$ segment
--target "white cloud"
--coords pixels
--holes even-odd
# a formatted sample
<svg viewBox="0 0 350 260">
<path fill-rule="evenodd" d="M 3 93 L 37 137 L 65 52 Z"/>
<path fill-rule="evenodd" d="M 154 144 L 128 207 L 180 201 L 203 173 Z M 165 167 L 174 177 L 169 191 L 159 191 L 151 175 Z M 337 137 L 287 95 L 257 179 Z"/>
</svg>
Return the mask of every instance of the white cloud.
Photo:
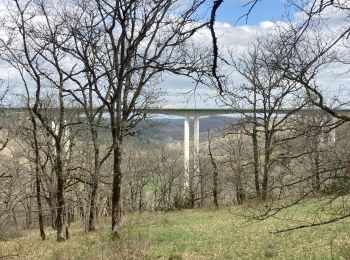
<svg viewBox="0 0 350 260">
<path fill-rule="evenodd" d="M 271 21 L 263 21 L 256 25 L 233 26 L 227 23 L 217 23 L 215 27 L 218 39 L 218 43 L 221 55 L 225 55 L 229 50 L 236 56 L 242 55 L 255 37 L 260 36 L 268 36 L 273 33 L 277 26 L 282 28 L 287 26 L 286 22 L 280 21 L 273 22 Z M 326 97 L 330 99 L 335 96 L 339 96 L 343 97 L 343 102 L 350 95 L 350 91 L 349 87 L 350 83 L 349 71 L 350 71 L 349 65 L 346 65 L 337 63 L 327 67 L 317 77 L 316 82 L 321 88 Z M 348 11 L 335 10 L 334 8 L 329 8 L 322 17 L 323 22 L 319 24 L 323 27 L 317 31 L 324 39 L 333 40 L 336 34 L 339 34 L 339 30 L 346 28 L 347 29 L 349 25 L 348 19 L 350 15 Z M 195 35 L 195 40 L 203 45 L 211 46 L 212 42 L 211 35 L 208 29 L 204 29 Z M 242 80 L 242 76 L 232 70 L 228 72 L 232 81 L 238 85 Z M 197 89 L 198 96 L 215 96 L 216 93 L 202 89 Z M 297 12 L 294 17 L 294 23 L 296 24 L 305 18 L 301 12 Z M 181 86 L 186 85 L 188 89 L 195 86 L 191 81 L 181 79 Z M 177 81 L 176 76 L 170 79 L 172 83 Z M 180 89 L 175 88 L 170 92 L 180 92 Z M 167 87 L 168 79 L 162 85 Z M 172 94 L 172 102 L 177 99 Z M 214 101 L 210 99 L 209 104 L 212 105 Z M 171 89 L 175 84 L 168 85 Z M 346 40 L 348 46 L 350 40 Z M 181 96 L 177 96 L 179 102 Z M 350 0 L 348 4 L 350 7 Z M 320 18 L 318 16 L 318 23 Z"/>
<path fill-rule="evenodd" d="M 218 44 L 222 55 L 231 51 L 236 55 L 240 55 L 244 52 L 255 37 L 266 35 L 273 32 L 276 26 L 283 26 L 286 24 L 281 21 L 274 22 L 270 21 L 262 21 L 257 25 L 248 25 L 234 26 L 228 23 L 223 23 L 217 22 L 215 26 L 216 32 L 218 39 Z M 205 87 L 198 87 L 194 95 L 192 91 L 195 87 L 195 83 L 190 79 L 183 77 L 166 75 L 164 80 L 160 85 L 167 93 L 164 98 L 168 103 L 183 106 L 188 102 L 187 107 L 195 104 L 199 107 L 216 105 L 214 99 L 208 99 L 218 93 Z M 325 90 L 336 93 L 339 88 L 349 85 L 350 81 L 346 75 L 340 75 L 346 68 L 338 64 L 336 68 L 330 68 L 321 75 L 318 79 L 318 83 L 324 86 Z M 345 13 L 329 9 L 331 10 L 325 14 L 327 22 L 327 27 L 330 32 L 344 23 Z M 209 29 L 202 29 L 194 35 L 194 41 L 204 46 L 211 47 L 212 41 Z M 4 79 L 18 76 L 17 72 L 0 62 L 0 78 Z M 228 72 L 232 80 L 237 84 L 242 81 L 241 76 L 233 70 Z M 304 18 L 302 13 L 298 12 L 294 16 L 295 22 Z M 0 16 L 6 8 L 4 3 L 0 3 Z M 187 92 L 193 94 L 183 95 Z"/>
<path fill-rule="evenodd" d="M 188 106 L 206 107 L 208 106 L 212 107 L 216 106 L 214 97 L 218 94 L 216 91 L 204 86 L 197 87 L 194 95 L 193 91 L 197 85 L 190 79 L 183 77 L 167 75 L 161 85 L 163 89 L 167 92 L 165 99 L 171 104 L 175 104 L 179 107 Z M 270 21 L 264 21 L 257 25 L 253 25 L 233 26 L 227 23 L 216 23 L 215 28 L 221 55 L 229 54 L 229 51 L 233 51 L 235 55 L 240 55 L 244 52 L 255 37 L 272 32 L 277 24 Z M 212 41 L 211 34 L 208 29 L 203 29 L 194 35 L 194 41 L 198 43 L 202 46 L 211 47 Z M 230 70 L 228 72 L 232 80 L 236 82 L 241 82 L 242 78 L 236 71 Z M 184 93 L 190 93 L 185 96 Z"/>
<path fill-rule="evenodd" d="M 275 27 L 275 23 L 270 21 L 262 21 L 264 22 L 260 22 L 260 27 L 265 30 L 269 29 L 273 29 Z"/>
</svg>

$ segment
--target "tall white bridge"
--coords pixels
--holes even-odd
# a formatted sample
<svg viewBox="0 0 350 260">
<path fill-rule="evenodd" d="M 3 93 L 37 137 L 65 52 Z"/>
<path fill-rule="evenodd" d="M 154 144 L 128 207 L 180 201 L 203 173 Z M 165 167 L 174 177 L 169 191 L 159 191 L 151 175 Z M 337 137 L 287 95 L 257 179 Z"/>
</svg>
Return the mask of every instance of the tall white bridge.
<svg viewBox="0 0 350 260">
<path fill-rule="evenodd" d="M 254 111 L 250 109 L 220 108 L 147 108 L 145 109 L 135 110 L 140 113 L 159 115 L 181 116 L 184 117 L 184 186 L 188 188 L 189 182 L 190 166 L 190 144 L 189 133 L 190 135 L 189 122 L 190 118 L 194 118 L 193 151 L 194 160 L 193 168 L 194 172 L 199 172 L 199 125 L 200 117 L 215 115 L 240 115 L 244 114 L 247 115 L 255 113 L 260 114 L 266 113 L 266 110 L 258 108 Z M 297 115 L 304 114 L 310 114 L 315 115 L 318 113 L 326 114 L 327 113 L 319 109 L 278 109 L 273 111 L 273 114 L 287 114 L 292 113 Z M 5 110 L 12 112 L 28 112 L 27 108 L 6 108 Z M 67 111 L 73 112 L 84 113 L 83 109 L 79 108 L 68 108 Z M 350 109 L 336 109 L 337 113 L 344 114 L 350 114 Z M 335 130 L 332 130 L 331 138 L 335 143 Z M 50 108 L 54 111 L 58 108 Z"/>
<path fill-rule="evenodd" d="M 193 169 L 195 173 L 199 173 L 199 125 L 200 117 L 206 116 L 217 115 L 233 115 L 235 114 L 240 115 L 244 114 L 247 115 L 252 114 L 255 112 L 258 114 L 266 113 L 266 110 L 262 109 L 257 109 L 254 111 L 251 109 L 218 108 L 152 108 L 148 108 L 141 111 L 147 114 L 162 115 L 180 116 L 184 117 L 184 163 L 184 187 L 187 188 L 189 187 L 190 164 L 190 144 L 189 133 L 190 135 L 189 122 L 190 118 L 194 118 L 193 149 Z M 301 114 L 322 113 L 326 114 L 327 113 L 319 109 L 279 109 L 274 111 L 273 110 L 273 114 L 287 114 L 291 113 L 296 114 Z M 350 114 L 350 109 L 338 109 L 337 112 L 343 114 Z M 334 143 L 335 141 L 335 130 L 333 130 L 331 134 L 331 138 Z"/>
<path fill-rule="evenodd" d="M 180 116 L 184 116 L 184 133 L 183 137 L 184 151 L 184 175 L 183 186 L 188 189 L 189 187 L 190 165 L 190 134 L 189 123 L 191 117 L 194 121 L 193 138 L 193 167 L 194 173 L 198 174 L 200 170 L 199 159 L 200 146 L 199 135 L 199 122 L 201 116 L 222 115 L 244 113 L 248 113 L 253 111 L 251 110 L 242 110 L 222 108 L 162 108 L 149 108 L 142 111 L 147 114 L 163 115 Z"/>
</svg>

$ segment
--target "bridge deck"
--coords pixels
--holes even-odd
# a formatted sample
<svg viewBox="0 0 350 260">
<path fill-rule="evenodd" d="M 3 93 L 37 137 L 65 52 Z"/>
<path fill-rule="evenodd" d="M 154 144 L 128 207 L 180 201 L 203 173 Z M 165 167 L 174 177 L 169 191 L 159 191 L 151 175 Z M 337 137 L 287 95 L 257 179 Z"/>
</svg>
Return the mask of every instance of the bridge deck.
<svg viewBox="0 0 350 260">
<path fill-rule="evenodd" d="M 194 116 L 198 115 L 201 116 L 215 115 L 226 114 L 247 114 L 255 112 L 253 109 L 249 109 L 227 108 L 148 108 L 143 110 L 147 114 L 153 114 L 172 115 L 185 116 L 183 115 Z M 303 109 L 290 108 L 286 109 L 276 109 L 272 114 L 286 114 L 295 112 L 296 114 L 313 113 L 317 112 L 326 113 L 322 110 L 318 109 Z M 339 113 L 343 113 L 345 114 L 350 113 L 350 109 L 337 109 L 336 111 Z M 261 108 L 256 109 L 256 113 L 265 113 L 265 110 Z"/>
<path fill-rule="evenodd" d="M 227 114 L 247 114 L 255 112 L 253 109 L 229 108 L 146 108 L 144 109 L 137 109 L 134 111 L 143 112 L 149 114 L 171 115 L 180 116 L 184 116 L 186 115 L 191 117 L 198 116 L 220 115 Z M 277 109 L 272 112 L 272 114 L 283 114 L 294 113 L 298 114 L 311 113 L 327 113 L 320 109 L 305 109 L 287 108 L 285 109 Z M 13 108 L 1 108 L 2 111 L 13 112 L 17 112 L 24 113 L 28 111 L 27 108 L 19 107 L 15 107 Z M 84 110 L 81 108 L 66 108 L 65 111 L 69 113 L 84 113 Z M 350 114 L 350 109 L 335 109 L 338 113 L 345 114 Z M 259 108 L 255 110 L 258 113 L 265 113 L 265 109 Z M 44 110 L 53 112 L 59 109 L 56 108 L 49 108 Z M 108 111 L 105 108 L 104 110 L 107 114 Z"/>
</svg>

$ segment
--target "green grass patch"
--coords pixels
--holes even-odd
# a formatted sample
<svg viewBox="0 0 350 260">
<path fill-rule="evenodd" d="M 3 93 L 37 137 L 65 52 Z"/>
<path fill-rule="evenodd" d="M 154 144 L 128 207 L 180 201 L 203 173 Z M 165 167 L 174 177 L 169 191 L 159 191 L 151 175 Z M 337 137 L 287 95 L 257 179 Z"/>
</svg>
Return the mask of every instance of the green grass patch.
<svg viewBox="0 0 350 260">
<path fill-rule="evenodd" d="M 37 230 L 28 231 L 21 237 L 8 241 L 0 242 L 0 255 L 17 254 L 20 259 L 344 259 L 350 256 L 350 246 L 349 241 L 350 228 L 349 221 L 346 220 L 325 226 L 305 229 L 279 234 L 269 233 L 277 228 L 285 227 L 289 223 L 282 219 L 292 216 L 300 219 L 308 217 L 314 206 L 308 205 L 297 207 L 290 212 L 286 211 L 279 219 L 273 218 L 260 222 L 248 221 L 238 216 L 244 209 L 240 207 L 227 208 L 218 210 L 186 210 L 170 212 L 130 214 L 125 217 L 120 239 L 116 241 L 110 240 L 109 220 L 100 220 L 99 230 L 94 233 L 84 233 L 81 224 L 75 223 L 71 228 L 71 240 L 60 243 L 55 241 L 55 230 L 46 229 L 50 239 L 41 242 Z"/>
</svg>

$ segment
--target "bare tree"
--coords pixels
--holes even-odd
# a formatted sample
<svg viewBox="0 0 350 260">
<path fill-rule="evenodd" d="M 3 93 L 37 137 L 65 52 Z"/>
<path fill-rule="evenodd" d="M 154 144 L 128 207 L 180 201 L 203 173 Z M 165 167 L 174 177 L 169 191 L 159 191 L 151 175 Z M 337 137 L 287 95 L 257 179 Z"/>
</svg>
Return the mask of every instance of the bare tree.
<svg viewBox="0 0 350 260">
<path fill-rule="evenodd" d="M 320 1 L 314 0 L 305 2 L 297 0 L 292 0 L 291 4 L 297 11 L 304 14 L 296 22 L 292 22 L 285 28 L 279 29 L 279 35 L 281 44 L 280 59 L 275 63 L 276 69 L 284 71 L 284 76 L 289 79 L 297 82 L 304 87 L 311 101 L 317 106 L 339 120 L 350 121 L 350 117 L 336 110 L 349 104 L 349 100 L 334 98 L 330 100 L 325 96 L 324 89 L 330 86 L 324 86 L 317 78 L 322 73 L 327 73 L 328 68 L 332 66 L 337 66 L 341 71 L 337 75 L 346 75 L 349 71 L 349 36 L 350 32 L 349 21 L 349 2 L 340 0 Z M 349 93 L 343 93 L 345 97 Z M 333 19 L 337 22 L 332 23 Z"/>
<path fill-rule="evenodd" d="M 95 70 L 89 73 L 101 76 L 105 83 L 95 88 L 96 93 L 109 113 L 113 152 L 112 227 L 114 237 L 118 237 L 118 231 L 121 225 L 121 184 L 123 174 L 121 169 L 122 155 L 122 146 L 125 136 L 132 134 L 132 130 L 139 120 L 143 119 L 142 111 L 147 105 L 152 104 L 157 96 L 153 87 L 158 77 L 165 71 L 181 74 L 187 74 L 193 70 L 193 66 L 199 57 L 190 60 L 182 55 L 187 41 L 200 27 L 205 26 L 193 23 L 198 8 L 206 1 L 200 0 L 194 0 L 177 10 L 177 15 L 172 15 L 178 1 L 167 1 L 155 2 L 131 1 L 117 1 L 113 3 L 108 1 L 94 1 L 96 20 L 91 28 L 95 32 L 102 32 L 98 45 L 94 45 L 93 52 L 100 65 L 99 71 Z"/>
<path fill-rule="evenodd" d="M 254 171 L 256 194 L 261 194 L 261 199 L 266 200 L 269 190 L 269 177 L 271 169 L 278 160 L 273 156 L 279 148 L 283 146 L 283 143 L 298 137 L 299 135 L 283 137 L 283 133 L 291 132 L 288 126 L 293 119 L 293 115 L 302 109 L 308 103 L 308 99 L 303 99 L 302 87 L 295 82 L 284 79 L 284 74 L 274 68 L 271 64 L 271 58 L 275 48 L 279 48 L 276 42 L 270 39 L 258 39 L 256 44 L 249 50 L 246 56 L 236 61 L 232 58 L 234 68 L 247 80 L 247 84 L 243 84 L 237 88 L 226 88 L 227 99 L 222 99 L 224 103 L 234 107 L 238 105 L 245 107 L 252 107 L 253 115 L 245 114 L 245 120 L 238 124 L 239 127 L 249 126 L 246 129 L 247 134 L 252 135 L 254 162 Z M 258 137 L 260 134 L 263 138 L 263 151 L 262 176 L 258 176 L 259 167 L 258 152 Z M 279 113 L 285 108 L 289 108 L 283 113 Z"/>
<path fill-rule="evenodd" d="M 29 114 L 30 118 L 31 126 L 30 128 L 31 132 L 27 141 L 32 142 L 28 145 L 32 146 L 34 154 L 35 181 L 36 191 L 36 196 L 38 211 L 38 218 L 40 234 L 41 239 L 45 241 L 46 237 L 44 227 L 43 213 L 42 198 L 42 193 L 41 189 L 42 185 L 41 178 L 41 171 L 40 167 L 41 165 L 40 159 L 41 161 L 40 154 L 40 147 L 38 137 L 39 139 L 38 123 L 36 118 L 30 106 L 30 101 L 29 90 L 26 88 L 27 95 L 26 100 L 27 100 L 26 104 Z"/>
<path fill-rule="evenodd" d="M 219 207 L 218 200 L 218 168 L 212 152 L 210 135 L 209 134 L 209 129 L 208 131 L 208 149 L 211 162 L 211 163 L 213 167 L 213 192 L 212 190 L 213 198 L 213 202 L 215 207 L 217 208 Z"/>
<path fill-rule="evenodd" d="M 103 116 L 106 107 L 104 103 L 100 101 L 96 92 L 104 83 L 106 71 L 103 71 L 104 61 L 98 51 L 99 45 L 104 38 L 103 32 L 95 25 L 101 21 L 98 20 L 97 3 L 81 1 L 73 2 L 77 7 L 65 13 L 66 17 L 66 25 L 71 36 L 70 43 L 60 47 L 79 65 L 75 68 L 68 68 L 63 72 L 73 82 L 75 87 L 66 88 L 63 90 L 71 95 L 82 109 L 86 118 L 86 123 L 89 129 L 93 146 L 94 160 L 94 168 L 92 174 L 89 213 L 87 231 L 94 231 L 96 228 L 96 215 L 97 201 L 101 170 L 102 164 L 107 160 L 111 153 L 111 147 L 102 153 L 101 148 L 101 141 L 99 135 L 99 129 L 102 125 L 103 121 Z M 108 89 L 103 95 L 102 99 L 107 100 L 112 90 Z"/>
<path fill-rule="evenodd" d="M 7 61 L 18 70 L 21 75 L 23 84 L 34 99 L 30 104 L 30 109 L 53 139 L 54 140 L 55 158 L 54 170 L 56 175 L 57 187 L 57 240 L 60 241 L 65 239 L 67 235 L 64 234 L 65 219 L 64 215 L 65 205 L 64 193 L 65 181 L 64 163 L 65 159 L 65 147 L 64 138 L 67 127 L 65 109 L 66 105 L 65 100 L 64 87 L 70 77 L 65 76 L 63 69 L 66 55 L 58 48 L 67 41 L 69 37 L 65 32 L 66 30 L 63 17 L 53 13 L 57 10 L 46 1 L 40 1 L 36 2 L 28 1 L 15 1 L 8 4 L 8 14 L 4 19 L 5 29 L 7 33 L 5 37 L 1 39 L 1 47 L 5 49 L 3 57 Z M 57 123 L 53 124 L 49 114 L 42 110 L 42 100 L 45 93 L 49 87 L 53 87 L 57 92 Z M 65 2 L 56 3 L 65 6 Z M 38 13 L 42 19 L 38 20 Z M 68 231 L 68 227 L 66 227 L 66 234 Z"/>
<path fill-rule="evenodd" d="M 343 155 L 347 154 L 346 143 L 342 138 L 334 139 L 333 143 L 328 144 L 327 140 L 330 133 L 341 133 L 345 121 L 348 121 L 348 115 L 341 110 L 349 104 L 346 93 L 344 93 L 343 98 L 335 97 L 328 99 L 324 93 L 325 91 L 319 78 L 322 73 L 326 73 L 329 67 L 336 64 L 344 64 L 342 75 L 347 75 L 346 62 L 348 58 L 346 48 L 348 39 L 346 37 L 349 33 L 348 23 L 344 19 L 336 30 L 320 30 L 328 22 L 323 19 L 327 8 L 335 8 L 340 20 L 349 15 L 345 3 L 326 1 L 327 2 L 312 1 L 302 8 L 306 15 L 300 24 L 292 24 L 288 27 L 279 28 L 273 37 L 275 42 L 270 44 L 270 53 L 265 66 L 280 74 L 282 79 L 294 84 L 304 93 L 300 100 L 305 100 L 307 114 L 294 116 L 295 122 L 289 124 L 298 138 L 286 142 L 289 146 L 286 151 L 290 151 L 298 145 L 297 154 L 292 156 L 294 163 L 290 162 L 286 166 L 289 172 L 293 169 L 303 169 L 307 174 L 300 176 L 295 174 L 291 177 L 280 180 L 279 190 L 289 190 L 287 197 L 292 200 L 287 203 L 282 203 L 268 206 L 259 217 L 264 218 L 277 214 L 284 209 L 307 201 L 312 196 L 326 194 L 332 194 L 331 198 L 319 198 L 318 205 L 323 208 L 331 210 L 333 201 L 347 193 L 336 180 L 342 179 L 345 183 L 347 176 L 346 170 L 348 161 Z M 320 218 L 319 221 L 294 226 L 290 228 L 282 228 L 277 232 L 320 225 L 334 222 L 349 216 L 347 209 L 343 206 L 341 214 L 336 214 L 327 219 Z M 312 105 L 318 107 L 328 114 L 328 116 L 320 111 L 313 111 Z M 297 166 L 300 162 L 304 162 L 303 166 Z M 298 117 L 305 121 L 298 121 Z M 319 23 L 321 19 L 325 23 Z"/>
</svg>

